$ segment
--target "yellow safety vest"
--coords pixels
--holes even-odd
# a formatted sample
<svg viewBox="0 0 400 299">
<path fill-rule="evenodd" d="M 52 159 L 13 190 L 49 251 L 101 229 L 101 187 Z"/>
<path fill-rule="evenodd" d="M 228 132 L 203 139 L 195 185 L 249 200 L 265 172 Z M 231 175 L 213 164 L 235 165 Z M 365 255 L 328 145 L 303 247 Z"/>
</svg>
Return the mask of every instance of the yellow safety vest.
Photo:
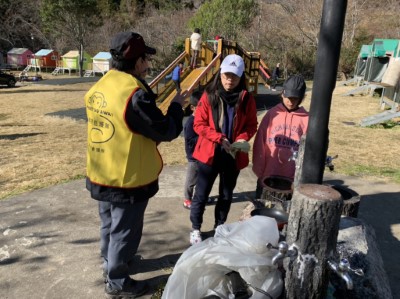
<svg viewBox="0 0 400 299">
<path fill-rule="evenodd" d="M 125 188 L 133 188 L 147 185 L 157 180 L 162 168 L 162 159 L 157 148 L 156 142 L 144 136 L 130 130 L 125 120 L 125 113 L 132 96 L 137 89 L 147 90 L 141 82 L 129 74 L 111 69 L 107 74 L 90 89 L 85 96 L 85 100 L 88 123 L 87 170 L 87 177 L 94 183 L 105 186 Z"/>
</svg>

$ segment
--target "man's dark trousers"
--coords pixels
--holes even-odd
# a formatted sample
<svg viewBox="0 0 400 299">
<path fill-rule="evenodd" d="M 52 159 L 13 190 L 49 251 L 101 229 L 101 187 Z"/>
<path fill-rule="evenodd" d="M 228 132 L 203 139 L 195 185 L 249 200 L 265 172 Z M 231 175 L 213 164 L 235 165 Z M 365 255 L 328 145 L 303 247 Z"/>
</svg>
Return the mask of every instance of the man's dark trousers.
<svg viewBox="0 0 400 299">
<path fill-rule="evenodd" d="M 122 289 L 123 285 L 129 280 L 129 268 L 128 264 L 133 258 L 136 253 L 140 243 L 142 235 L 144 216 L 145 211 L 149 199 L 131 203 L 114 203 L 99 201 L 99 213 L 101 221 L 100 236 L 101 255 L 104 262 L 103 267 L 108 274 L 108 281 L 111 285 L 113 289 Z"/>
</svg>

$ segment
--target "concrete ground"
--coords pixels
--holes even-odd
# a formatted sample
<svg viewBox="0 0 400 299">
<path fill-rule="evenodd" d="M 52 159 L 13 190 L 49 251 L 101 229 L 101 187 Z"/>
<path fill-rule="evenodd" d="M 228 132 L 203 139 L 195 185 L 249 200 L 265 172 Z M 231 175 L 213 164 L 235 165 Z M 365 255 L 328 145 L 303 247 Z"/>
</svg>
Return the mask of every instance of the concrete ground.
<svg viewBox="0 0 400 299">
<path fill-rule="evenodd" d="M 84 179 L 23 194 L 0 201 L 0 298 L 14 299 L 37 298 L 104 298 L 101 266 L 99 255 L 99 222 L 96 202 L 89 197 L 84 185 Z M 144 233 L 138 254 L 136 268 L 132 268 L 132 276 L 137 279 L 147 279 L 154 289 L 142 298 L 150 298 L 161 283 L 165 282 L 179 256 L 189 245 L 189 234 L 190 228 L 189 211 L 182 207 L 182 192 L 186 166 L 166 166 L 160 177 L 160 191 L 150 202 L 146 212 Z M 356 178 L 327 173 L 325 179 L 327 183 L 346 186 L 362 195 L 359 217 L 375 229 L 378 244 L 390 282 L 394 298 L 400 298 L 400 212 L 400 185 L 366 181 Z M 246 204 L 246 198 L 254 195 L 256 178 L 249 167 L 241 172 L 228 222 L 234 222 L 238 220 Z M 203 231 L 212 231 L 213 222 L 213 205 L 206 208 Z M 211 195 L 216 195 L 215 189 Z"/>
</svg>

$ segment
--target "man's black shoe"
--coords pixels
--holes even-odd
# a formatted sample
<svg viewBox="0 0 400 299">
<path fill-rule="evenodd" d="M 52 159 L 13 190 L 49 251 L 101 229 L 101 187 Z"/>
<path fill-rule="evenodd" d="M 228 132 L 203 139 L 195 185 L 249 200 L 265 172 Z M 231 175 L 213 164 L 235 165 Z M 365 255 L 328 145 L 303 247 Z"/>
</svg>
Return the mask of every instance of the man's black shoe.
<svg viewBox="0 0 400 299">
<path fill-rule="evenodd" d="M 112 289 L 111 284 L 107 283 L 106 282 L 105 291 L 107 298 L 112 299 L 132 299 L 137 298 L 143 295 L 148 291 L 148 284 L 142 281 L 138 281 L 131 279 L 129 282 L 124 285 L 122 290 L 120 290 Z"/>
</svg>

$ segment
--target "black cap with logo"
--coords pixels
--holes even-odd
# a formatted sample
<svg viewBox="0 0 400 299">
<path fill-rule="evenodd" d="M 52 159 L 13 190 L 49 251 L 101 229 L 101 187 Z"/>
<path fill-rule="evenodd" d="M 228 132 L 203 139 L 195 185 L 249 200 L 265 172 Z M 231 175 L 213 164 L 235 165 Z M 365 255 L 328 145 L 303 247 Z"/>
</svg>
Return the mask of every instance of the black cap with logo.
<svg viewBox="0 0 400 299">
<path fill-rule="evenodd" d="M 146 45 L 141 35 L 137 33 L 133 32 L 121 32 L 112 37 L 111 43 L 110 52 L 114 60 L 118 60 L 131 59 L 137 58 L 145 54 L 152 54 L 150 55 L 156 54 L 156 50 Z"/>
<path fill-rule="evenodd" d="M 304 97 L 306 89 L 306 84 L 303 77 L 299 75 L 293 75 L 286 80 L 283 85 L 283 96 L 287 98 L 294 97 L 302 99 Z"/>
</svg>

